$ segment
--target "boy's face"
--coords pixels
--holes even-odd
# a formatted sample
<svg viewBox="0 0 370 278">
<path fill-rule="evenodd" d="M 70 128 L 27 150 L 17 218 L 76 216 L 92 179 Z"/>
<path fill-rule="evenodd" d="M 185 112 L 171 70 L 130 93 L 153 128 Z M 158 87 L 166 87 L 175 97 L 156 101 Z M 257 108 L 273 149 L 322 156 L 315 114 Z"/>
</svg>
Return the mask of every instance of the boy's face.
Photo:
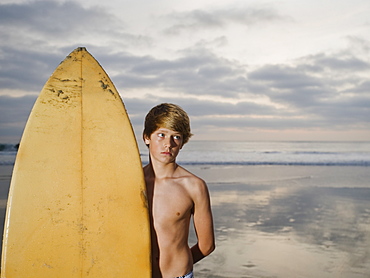
<svg viewBox="0 0 370 278">
<path fill-rule="evenodd" d="M 150 138 L 145 137 L 145 144 L 149 146 L 149 150 L 152 161 L 154 159 L 160 162 L 166 163 L 170 163 L 175 161 L 178 154 L 183 144 L 183 140 L 182 135 L 178 132 L 165 128 L 161 127 L 151 134 Z"/>
</svg>

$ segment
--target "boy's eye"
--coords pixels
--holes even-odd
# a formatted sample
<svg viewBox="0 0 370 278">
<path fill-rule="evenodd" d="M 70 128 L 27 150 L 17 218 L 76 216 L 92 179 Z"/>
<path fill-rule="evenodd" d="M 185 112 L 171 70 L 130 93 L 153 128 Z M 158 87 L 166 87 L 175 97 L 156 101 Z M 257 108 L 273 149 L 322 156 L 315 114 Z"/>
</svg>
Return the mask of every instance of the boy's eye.
<svg viewBox="0 0 370 278">
<path fill-rule="evenodd" d="M 158 133 L 158 137 L 165 137 L 165 134 L 163 133 Z"/>
<path fill-rule="evenodd" d="M 176 140 L 180 140 L 181 138 L 181 136 L 177 135 L 175 135 L 174 138 Z"/>
</svg>

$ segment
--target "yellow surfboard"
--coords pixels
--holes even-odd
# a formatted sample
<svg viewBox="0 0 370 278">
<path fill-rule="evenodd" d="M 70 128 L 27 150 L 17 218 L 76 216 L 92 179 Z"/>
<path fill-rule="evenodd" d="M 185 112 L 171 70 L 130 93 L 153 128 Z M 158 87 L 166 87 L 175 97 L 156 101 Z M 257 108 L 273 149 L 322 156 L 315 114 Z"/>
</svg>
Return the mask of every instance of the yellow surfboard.
<svg viewBox="0 0 370 278">
<path fill-rule="evenodd" d="M 1 277 L 37 278 L 46 277 L 50 278 L 97 277 L 101 278 L 118 277 L 151 277 L 150 250 L 150 231 L 144 178 L 138 148 L 132 128 L 123 103 L 111 80 L 96 60 L 83 48 L 77 48 L 60 64 L 46 83 L 39 96 L 30 115 L 21 141 L 14 168 L 10 189 L 4 231 Z"/>
</svg>

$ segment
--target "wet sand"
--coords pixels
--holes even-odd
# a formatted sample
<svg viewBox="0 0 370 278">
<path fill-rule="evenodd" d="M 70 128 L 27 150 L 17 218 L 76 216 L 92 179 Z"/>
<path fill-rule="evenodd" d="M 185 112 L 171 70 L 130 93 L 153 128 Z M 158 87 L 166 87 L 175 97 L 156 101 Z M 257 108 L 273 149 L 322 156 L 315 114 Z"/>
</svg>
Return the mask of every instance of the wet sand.
<svg viewBox="0 0 370 278">
<path fill-rule="evenodd" d="M 370 277 L 370 169 L 366 167 L 270 166 L 244 166 L 236 167 L 214 166 L 208 167 L 189 169 L 208 181 L 212 201 L 217 247 L 215 252 L 195 266 L 196 277 L 218 278 L 223 277 L 295 277 Z M 194 241 L 194 234 L 190 242 Z"/>
<path fill-rule="evenodd" d="M 334 277 L 370 277 L 370 167 L 355 167 L 283 166 L 187 166 L 186 168 L 206 180 L 210 188 L 214 218 L 217 249 L 211 255 L 195 265 L 194 271 L 197 278 L 285 277 Z M 3 226 L 6 202 L 11 175 L 12 166 L 0 166 L 0 210 L 1 231 Z M 190 244 L 195 243 L 194 231 L 190 239 Z"/>
</svg>

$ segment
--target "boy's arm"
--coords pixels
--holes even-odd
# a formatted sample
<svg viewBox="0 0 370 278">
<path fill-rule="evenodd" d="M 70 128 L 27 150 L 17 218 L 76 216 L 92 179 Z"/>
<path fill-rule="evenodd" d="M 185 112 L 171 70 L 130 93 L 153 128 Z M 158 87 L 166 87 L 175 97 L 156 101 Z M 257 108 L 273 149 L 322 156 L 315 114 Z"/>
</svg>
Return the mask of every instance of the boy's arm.
<svg viewBox="0 0 370 278">
<path fill-rule="evenodd" d="M 191 249 L 192 254 L 193 258 L 193 263 L 197 262 L 211 253 L 215 249 L 215 245 L 213 223 L 209 194 L 208 189 L 204 181 L 200 180 L 196 187 L 195 185 L 196 190 L 193 195 L 194 207 L 194 213 L 193 217 L 195 230 L 197 237 L 198 243 L 194 245 Z"/>
</svg>

